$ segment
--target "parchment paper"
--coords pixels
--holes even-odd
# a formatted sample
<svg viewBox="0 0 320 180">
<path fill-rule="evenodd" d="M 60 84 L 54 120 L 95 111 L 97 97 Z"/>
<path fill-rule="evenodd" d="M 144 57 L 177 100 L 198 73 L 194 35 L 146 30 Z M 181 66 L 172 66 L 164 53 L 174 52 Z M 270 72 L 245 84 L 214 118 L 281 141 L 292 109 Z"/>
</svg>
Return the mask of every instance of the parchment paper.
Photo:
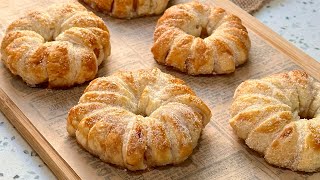
<svg viewBox="0 0 320 180">
<path fill-rule="evenodd" d="M 93 156 L 78 146 L 74 138 L 68 136 L 66 130 L 66 118 L 68 110 L 75 105 L 88 83 L 66 90 L 51 90 L 39 88 L 30 88 L 18 77 L 12 74 L 0 63 L 0 81 L 1 87 L 25 114 L 39 131 L 51 144 L 55 149 L 79 175 L 83 179 L 306 179 L 320 179 L 320 173 L 307 174 L 299 173 L 271 166 L 258 154 L 252 151 L 241 141 L 236 137 L 228 123 L 230 117 L 228 111 L 235 88 L 243 81 L 250 78 L 259 78 L 271 74 L 299 68 L 286 57 L 258 37 L 249 30 L 252 46 L 250 53 L 249 62 L 238 68 L 235 73 L 228 75 L 190 76 L 166 67 L 156 64 L 150 51 L 153 43 L 153 32 L 159 16 L 141 18 L 130 20 L 121 20 L 108 17 L 100 13 L 95 13 L 104 19 L 111 33 L 112 55 L 100 67 L 98 76 L 107 76 L 118 70 L 135 70 L 145 68 L 157 67 L 166 72 L 185 80 L 190 87 L 204 100 L 213 112 L 213 116 L 210 122 L 203 131 L 197 147 L 189 158 L 183 164 L 165 166 L 138 172 L 131 172 L 103 162 Z M 66 2 L 62 0 L 41 0 L 37 1 L 29 0 L 18 0 L 8 1 L 0 0 L 0 40 L 8 24 L 29 10 L 44 8 L 55 2 Z M 171 4 L 184 2 L 180 1 L 171 1 Z"/>
</svg>

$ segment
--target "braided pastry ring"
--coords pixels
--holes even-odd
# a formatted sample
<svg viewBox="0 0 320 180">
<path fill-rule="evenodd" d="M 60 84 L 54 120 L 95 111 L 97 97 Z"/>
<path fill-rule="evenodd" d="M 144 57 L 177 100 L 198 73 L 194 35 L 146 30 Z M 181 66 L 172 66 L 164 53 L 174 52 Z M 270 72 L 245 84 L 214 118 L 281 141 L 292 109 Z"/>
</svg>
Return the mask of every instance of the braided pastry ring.
<svg viewBox="0 0 320 180">
<path fill-rule="evenodd" d="M 19 75 L 28 85 L 33 86 L 47 83 L 49 88 L 63 88 L 72 86 L 93 79 L 97 73 L 98 67 L 110 54 L 110 39 L 109 32 L 102 19 L 87 10 L 80 4 L 62 4 L 51 6 L 45 11 L 34 11 L 19 19 L 11 23 L 7 29 L 1 45 L 1 49 L 2 61 L 11 72 L 15 75 Z"/>
<path fill-rule="evenodd" d="M 90 82 L 84 93 L 81 97 L 78 104 L 69 111 L 67 122 L 67 127 L 68 133 L 72 136 L 76 136 L 77 141 L 87 150 L 104 161 L 110 163 L 133 170 L 141 170 L 151 167 L 180 163 L 188 158 L 197 144 L 201 131 L 210 120 L 211 116 L 211 111 L 204 103 L 183 81 L 168 74 L 166 74 L 155 68 L 151 70 L 138 70 L 140 71 L 119 72 L 107 77 L 98 78 Z"/>
<path fill-rule="evenodd" d="M 268 76 L 261 79 L 255 79 L 247 80 L 239 85 L 236 89 L 230 111 L 232 117 L 230 124 L 238 136 L 251 148 L 264 155 L 264 157 L 270 164 L 291 169 L 297 171 L 313 172 L 320 170 L 320 83 L 315 80 L 304 71 L 300 70 L 295 70 L 287 72 L 281 73 Z"/>
<path fill-rule="evenodd" d="M 156 15 L 160 14 L 164 11 L 168 4 L 169 0 L 82 0 L 89 5 L 94 9 L 100 11 L 113 17 L 120 18 L 124 18 L 128 19 L 145 16 Z"/>
<path fill-rule="evenodd" d="M 165 11 L 163 15 L 158 21 L 154 34 L 154 44 L 151 50 L 157 63 L 173 67 L 181 71 L 192 75 L 207 74 L 223 74 L 235 72 L 235 67 L 247 62 L 249 50 L 251 45 L 247 30 L 242 24 L 241 20 L 237 16 L 227 13 L 225 10 L 196 2 L 191 2 L 184 4 L 179 4 L 171 7 Z"/>
</svg>

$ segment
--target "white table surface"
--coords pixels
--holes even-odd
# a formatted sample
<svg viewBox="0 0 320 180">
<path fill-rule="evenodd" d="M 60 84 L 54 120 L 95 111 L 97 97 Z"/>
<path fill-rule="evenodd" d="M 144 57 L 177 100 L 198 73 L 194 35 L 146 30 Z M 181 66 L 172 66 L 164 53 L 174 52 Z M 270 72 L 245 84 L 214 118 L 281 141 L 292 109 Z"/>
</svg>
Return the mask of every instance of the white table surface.
<svg viewBox="0 0 320 180">
<path fill-rule="evenodd" d="M 267 4 L 260 10 L 253 15 L 269 27 L 299 48 L 315 59 L 320 62 L 320 1 L 318 0 L 273 0 Z M 20 135 L 16 130 L 4 116 L 0 111 L 0 178 L 1 179 L 55 179 L 55 177 L 45 164 Z"/>
</svg>

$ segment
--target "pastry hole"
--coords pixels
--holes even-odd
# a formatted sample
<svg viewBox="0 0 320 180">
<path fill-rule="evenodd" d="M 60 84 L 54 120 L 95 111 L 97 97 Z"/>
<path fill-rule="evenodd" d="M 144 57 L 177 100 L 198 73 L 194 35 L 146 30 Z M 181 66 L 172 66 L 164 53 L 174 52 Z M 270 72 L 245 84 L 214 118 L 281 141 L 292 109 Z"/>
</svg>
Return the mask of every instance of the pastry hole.
<svg viewBox="0 0 320 180">
<path fill-rule="evenodd" d="M 137 11 L 138 7 L 138 0 L 133 0 L 133 10 L 136 11 Z"/>
<path fill-rule="evenodd" d="M 148 115 L 144 112 L 138 112 L 137 115 L 139 115 L 143 117 L 148 117 Z"/>
<path fill-rule="evenodd" d="M 187 31 L 187 33 L 196 37 L 199 37 L 203 39 L 207 38 L 209 35 L 209 34 L 206 27 L 202 27 L 201 25 L 196 25 L 195 27 L 195 31 L 188 33 Z"/>
<path fill-rule="evenodd" d="M 95 55 L 97 59 L 99 59 L 100 51 L 98 48 L 96 48 L 93 50 Z"/>
<path fill-rule="evenodd" d="M 203 39 L 208 37 L 209 36 L 208 32 L 206 28 L 202 28 L 201 32 L 200 37 L 201 38 Z"/>
<path fill-rule="evenodd" d="M 114 0 L 112 0 L 112 2 L 110 7 L 110 11 L 112 14 L 114 7 Z"/>
</svg>

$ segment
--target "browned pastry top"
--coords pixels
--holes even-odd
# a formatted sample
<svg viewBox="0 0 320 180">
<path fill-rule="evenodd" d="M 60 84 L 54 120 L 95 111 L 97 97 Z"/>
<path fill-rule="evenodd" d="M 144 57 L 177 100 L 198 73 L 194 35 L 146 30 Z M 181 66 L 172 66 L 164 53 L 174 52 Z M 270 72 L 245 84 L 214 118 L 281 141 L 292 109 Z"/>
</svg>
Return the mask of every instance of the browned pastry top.
<svg viewBox="0 0 320 180">
<path fill-rule="evenodd" d="M 173 6 L 166 10 L 162 17 L 158 21 L 154 35 L 154 44 L 152 48 L 152 52 L 156 61 L 161 64 L 173 67 L 181 71 L 192 75 L 205 74 L 223 74 L 230 73 L 235 71 L 235 67 L 247 62 L 250 45 L 250 41 L 247 30 L 242 24 L 240 19 L 236 16 L 228 13 L 223 9 L 195 2 L 190 3 L 182 4 Z"/>
<path fill-rule="evenodd" d="M 44 83 L 48 83 L 49 88 L 69 87 L 93 79 L 97 73 L 98 67 L 110 54 L 110 41 L 109 32 L 102 19 L 91 12 L 88 12 L 84 7 L 79 4 L 58 4 L 50 7 L 44 11 L 34 11 L 11 23 L 7 29 L 1 45 L 1 49 L 2 61 L 13 74 L 21 76 L 24 81 L 31 86 Z"/>
<path fill-rule="evenodd" d="M 127 18 L 127 19 L 144 16 L 155 15 L 161 14 L 165 9 L 167 6 L 169 0 L 82 0 L 89 5 L 94 9 L 98 10 L 107 14 L 114 17 L 121 18 Z"/>
<path fill-rule="evenodd" d="M 158 69 L 150 70 L 128 71 L 119 72 L 110 76 L 98 78 L 91 82 L 80 99 L 78 105 L 74 106 L 69 112 L 67 124 L 67 129 L 70 135 L 76 136 L 78 142 L 86 149 L 93 154 L 99 157 L 104 161 L 110 163 L 133 170 L 142 170 L 149 167 L 160 166 L 168 164 L 177 164 L 188 158 L 197 144 L 201 131 L 210 120 L 211 116 L 211 112 L 201 99 L 197 97 L 193 91 L 181 80 L 174 77 L 168 74 L 163 73 Z"/>
<path fill-rule="evenodd" d="M 270 163 L 278 166 L 293 169 L 291 170 L 310 172 L 317 171 L 320 167 L 320 83 L 316 81 L 305 72 L 298 70 L 273 75 L 260 79 L 248 80 L 239 85 L 234 94 L 234 100 L 231 107 L 231 117 L 230 124 L 240 138 L 244 139 L 247 145 L 253 149 L 264 155 L 265 159 Z"/>
</svg>

